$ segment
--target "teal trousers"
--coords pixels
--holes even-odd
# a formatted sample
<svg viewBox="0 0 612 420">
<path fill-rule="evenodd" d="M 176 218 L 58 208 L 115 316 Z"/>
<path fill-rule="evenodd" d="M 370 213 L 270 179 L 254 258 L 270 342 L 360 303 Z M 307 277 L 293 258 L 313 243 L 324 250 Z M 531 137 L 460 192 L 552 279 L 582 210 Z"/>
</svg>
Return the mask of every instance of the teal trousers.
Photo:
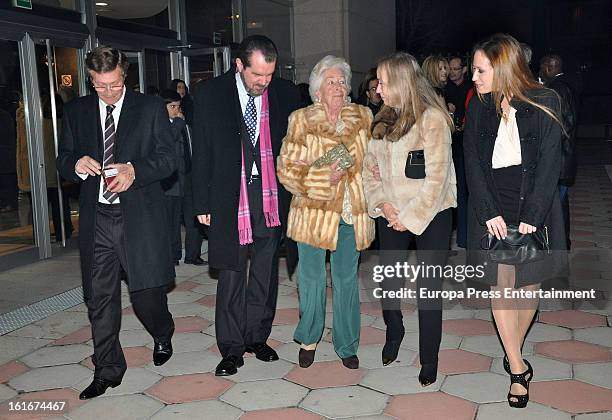
<svg viewBox="0 0 612 420">
<path fill-rule="evenodd" d="M 356 249 L 354 227 L 341 221 L 338 228 L 338 238 L 336 251 L 331 252 L 332 293 L 333 303 L 333 342 L 336 353 L 341 359 L 357 354 L 360 334 L 360 311 L 359 288 L 357 273 L 359 253 Z M 298 266 L 298 277 L 300 320 L 294 334 L 294 340 L 305 345 L 318 343 L 321 339 L 324 330 L 326 307 L 326 250 L 298 242 L 299 261 Z"/>
</svg>

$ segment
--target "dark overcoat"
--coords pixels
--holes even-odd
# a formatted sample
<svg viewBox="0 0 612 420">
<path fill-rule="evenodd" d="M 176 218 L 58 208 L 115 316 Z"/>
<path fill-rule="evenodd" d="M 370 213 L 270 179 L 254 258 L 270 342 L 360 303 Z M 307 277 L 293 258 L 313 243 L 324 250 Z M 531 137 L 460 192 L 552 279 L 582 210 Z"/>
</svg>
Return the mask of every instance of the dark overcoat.
<svg viewBox="0 0 612 420">
<path fill-rule="evenodd" d="M 557 186 L 560 175 L 561 147 L 561 125 L 537 106 L 512 99 L 511 104 L 516 110 L 516 119 L 520 138 L 522 177 L 520 181 L 519 220 L 540 229 L 547 227 L 552 253 L 543 260 L 518 266 L 516 270 L 516 287 L 567 277 L 567 259 L 564 224 Z M 502 214 L 500 200 L 494 185 L 492 171 L 492 156 L 501 116 L 496 112 L 491 93 L 480 97 L 474 95 L 468 106 L 464 137 L 464 156 L 469 197 L 468 202 L 468 264 L 486 265 L 484 283 L 497 284 L 497 265 L 486 260 L 486 252 L 481 251 L 481 240 L 486 231 L 486 221 Z M 539 89 L 527 92 L 527 96 L 537 103 L 547 107 L 559 116 L 559 97 L 549 89 Z"/>
<path fill-rule="evenodd" d="M 163 192 L 160 181 L 170 175 L 177 167 L 166 107 L 160 98 L 144 95 L 127 90 L 117 126 L 115 148 L 115 163 L 132 163 L 135 171 L 135 181 L 127 191 L 119 194 L 127 259 L 127 273 L 129 290 L 133 291 L 166 285 L 174 279 L 175 273 L 172 261 L 168 228 Z M 75 174 L 76 161 L 86 154 L 101 163 L 103 154 L 103 142 L 98 100 L 98 96 L 94 94 L 73 100 L 65 106 L 57 162 L 58 169 L 64 178 L 81 184 L 80 196 L 79 241 L 84 294 L 88 298 L 92 279 L 96 215 L 100 184 L 100 176 L 88 176 L 84 181 Z"/>
<path fill-rule="evenodd" d="M 239 243 L 237 218 L 239 199 L 241 168 L 241 145 L 245 128 L 240 105 L 234 69 L 195 88 L 194 96 L 193 146 L 192 171 L 194 207 L 196 215 L 211 214 L 211 223 L 208 229 L 209 253 L 209 262 L 211 266 L 219 269 L 238 270 Z M 268 87 L 270 129 L 275 169 L 283 138 L 286 134 L 289 114 L 299 106 L 299 93 L 292 82 L 274 77 Z M 281 225 L 285 232 L 290 201 L 290 195 L 277 179 Z"/>
</svg>

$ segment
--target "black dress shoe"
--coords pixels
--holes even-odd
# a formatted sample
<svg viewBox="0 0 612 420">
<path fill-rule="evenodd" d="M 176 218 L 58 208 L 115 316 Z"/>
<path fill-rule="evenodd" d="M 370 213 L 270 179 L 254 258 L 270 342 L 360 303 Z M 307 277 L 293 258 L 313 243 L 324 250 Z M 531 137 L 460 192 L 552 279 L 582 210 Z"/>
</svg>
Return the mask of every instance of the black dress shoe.
<svg viewBox="0 0 612 420">
<path fill-rule="evenodd" d="M 189 264 L 199 266 L 208 265 L 208 262 L 203 260 L 201 257 L 197 257 L 194 259 L 185 259 L 184 262 L 185 264 Z"/>
<path fill-rule="evenodd" d="M 279 360 L 278 355 L 275 350 L 265 343 L 256 343 L 245 348 L 246 352 L 255 354 L 256 358 L 263 361 L 268 362 Z"/>
<path fill-rule="evenodd" d="M 242 356 L 238 357 L 239 356 L 229 355 L 231 356 L 224 357 L 221 361 L 217 366 L 215 372 L 215 376 L 228 376 L 236 374 L 238 368 L 244 366 L 244 360 Z"/>
<path fill-rule="evenodd" d="M 402 340 L 400 339 L 398 340 L 394 340 L 386 341 L 382 351 L 382 365 L 387 366 L 396 360 Z"/>
<path fill-rule="evenodd" d="M 299 361 L 299 366 L 303 368 L 308 368 L 314 361 L 316 349 L 309 350 L 303 349 L 305 348 L 300 348 L 298 357 Z"/>
<path fill-rule="evenodd" d="M 423 388 L 436 382 L 437 378 L 437 374 L 438 362 L 426 364 L 422 364 L 418 379 Z"/>
<path fill-rule="evenodd" d="M 97 397 L 105 393 L 108 387 L 114 388 L 122 382 L 116 382 L 97 377 L 94 377 L 92 383 L 84 390 L 80 393 L 79 398 L 81 400 L 85 400 Z"/>
<path fill-rule="evenodd" d="M 162 343 L 155 342 L 154 347 L 153 356 L 154 366 L 160 366 L 167 362 L 171 357 L 173 353 L 172 342 Z"/>
<path fill-rule="evenodd" d="M 343 365 L 349 369 L 358 369 L 359 367 L 359 361 L 358 356 L 354 355 L 344 358 L 342 358 L 342 361 Z"/>
</svg>

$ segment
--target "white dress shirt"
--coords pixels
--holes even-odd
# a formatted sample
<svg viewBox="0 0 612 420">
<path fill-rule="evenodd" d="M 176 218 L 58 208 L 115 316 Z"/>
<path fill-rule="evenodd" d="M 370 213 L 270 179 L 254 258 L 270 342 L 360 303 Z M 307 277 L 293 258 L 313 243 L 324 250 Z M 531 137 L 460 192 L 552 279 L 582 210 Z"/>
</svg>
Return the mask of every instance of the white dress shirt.
<svg viewBox="0 0 612 420">
<path fill-rule="evenodd" d="M 115 127 L 115 131 L 117 131 L 120 115 L 125 96 L 126 88 L 124 85 L 122 95 L 120 99 L 114 104 L 115 107 L 112 113 L 112 117 L 114 121 Z M 99 110 L 102 134 L 105 130 L 105 123 L 107 111 L 106 108 L 108 106 L 100 97 L 98 102 L 99 106 Z M 104 177 L 100 175 L 100 184 L 98 202 L 105 204 L 111 204 L 107 199 L 103 197 L 104 189 Z M 75 171 L 77 175 L 84 180 L 89 176 L 87 173 L 83 174 L 79 173 Z M 119 197 L 115 199 L 114 204 L 120 204 L 120 199 Z M 117 139 L 115 136 L 115 146 Z"/>
<path fill-rule="evenodd" d="M 497 169 L 521 164 L 522 162 L 520 139 L 516 118 L 516 109 L 511 107 L 507 118 L 502 117 L 499 125 L 494 147 L 492 159 L 492 168 Z"/>
<path fill-rule="evenodd" d="M 244 116 L 249 97 L 239 72 L 236 72 L 235 76 L 238 93 L 241 107 L 242 115 Z M 260 134 L 260 127 L 262 104 L 262 96 L 260 95 L 254 97 L 254 100 L 257 113 L 257 120 L 255 137 L 258 139 Z M 253 165 L 251 175 L 259 175 L 259 173 L 256 165 L 254 161 Z M 247 172 L 247 179 L 249 174 Z"/>
</svg>

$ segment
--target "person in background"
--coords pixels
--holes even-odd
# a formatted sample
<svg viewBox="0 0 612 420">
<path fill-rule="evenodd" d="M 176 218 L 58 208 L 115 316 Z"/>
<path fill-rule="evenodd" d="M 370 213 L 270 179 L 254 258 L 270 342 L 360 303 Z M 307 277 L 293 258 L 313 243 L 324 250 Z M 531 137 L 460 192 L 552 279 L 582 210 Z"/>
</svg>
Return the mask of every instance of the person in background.
<svg viewBox="0 0 612 420">
<path fill-rule="evenodd" d="M 552 278 L 567 277 L 567 260 L 564 223 L 557 188 L 561 166 L 562 125 L 559 116 L 559 98 L 552 90 L 543 88 L 533 77 L 520 44 L 509 34 L 497 34 L 473 48 L 473 80 L 478 95 L 473 97 L 469 105 L 465 133 L 465 159 L 467 180 L 470 192 L 468 211 L 468 265 L 484 267 L 484 276 L 475 278 L 489 285 L 500 296 L 491 298 L 492 312 L 505 354 L 503 365 L 512 382 L 507 397 L 510 407 L 525 408 L 529 399 L 529 384 L 534 376 L 533 368 L 522 354 L 523 344 L 539 303 L 538 298 L 520 298 L 505 297 L 507 289 L 538 290 L 542 282 Z M 552 253 L 544 255 L 542 259 L 521 264 L 499 263 L 492 261 L 488 253 L 482 249 L 482 241 L 487 233 L 499 240 L 506 238 L 511 226 L 524 236 L 542 230 Z"/>
<path fill-rule="evenodd" d="M 449 66 L 447 59 L 439 55 L 433 55 L 427 57 L 423 62 L 422 69 L 425 76 L 438 95 L 444 99 L 444 89 L 448 82 Z"/>
<path fill-rule="evenodd" d="M 183 114 L 185 118 L 186 123 L 190 126 L 192 126 L 194 113 L 194 104 L 193 99 L 189 93 L 189 89 L 187 85 L 184 80 L 178 79 L 174 79 L 170 82 L 169 89 L 176 91 L 180 95 L 181 99 L 181 109 Z"/>
<path fill-rule="evenodd" d="M 359 89 L 359 95 L 357 103 L 369 107 L 374 117 L 377 114 L 384 104 L 383 100 L 377 90 L 378 84 L 378 80 L 376 74 L 376 68 L 370 68 L 368 71 Z"/>
<path fill-rule="evenodd" d="M 564 127 L 562 142 L 561 171 L 561 175 L 559 181 L 559 197 L 561 201 L 565 225 L 566 239 L 568 251 L 571 248 L 570 229 L 569 188 L 574 184 L 577 170 L 577 165 L 575 153 L 575 138 L 577 126 L 577 116 L 576 95 L 575 90 L 563 71 L 563 60 L 559 55 L 551 54 L 542 58 L 540 62 L 540 77 L 543 81 L 545 86 L 555 91 L 561 97 L 561 117 Z"/>
</svg>

